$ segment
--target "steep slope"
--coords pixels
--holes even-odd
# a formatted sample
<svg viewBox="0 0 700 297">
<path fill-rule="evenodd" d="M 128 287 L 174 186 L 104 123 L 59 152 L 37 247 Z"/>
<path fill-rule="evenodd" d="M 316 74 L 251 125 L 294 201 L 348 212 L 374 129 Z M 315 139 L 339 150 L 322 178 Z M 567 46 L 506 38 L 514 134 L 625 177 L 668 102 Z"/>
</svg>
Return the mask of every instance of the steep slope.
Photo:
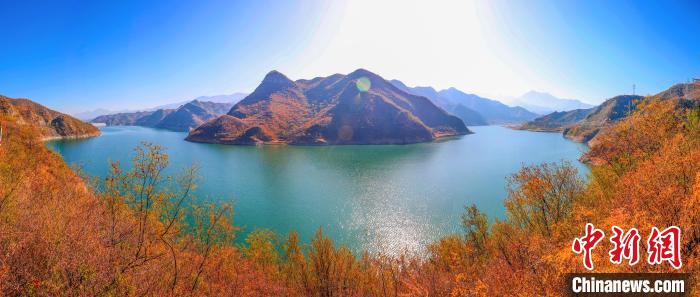
<svg viewBox="0 0 700 297">
<path fill-rule="evenodd" d="M 461 104 L 459 104 L 447 110 L 454 115 L 458 117 L 464 121 L 466 125 L 471 126 L 477 126 L 488 125 L 488 121 L 478 112 L 472 109 L 468 108 Z"/>
<path fill-rule="evenodd" d="M 229 111 L 234 104 L 227 103 L 201 102 L 200 101 L 195 100 L 180 107 L 176 110 L 168 114 L 156 123 L 154 127 L 178 131 L 187 131 L 191 128 L 196 128 L 205 122 L 215 118 Z"/>
<path fill-rule="evenodd" d="M 14 120 L 17 124 L 24 125 L 29 125 L 35 127 L 44 139 L 69 138 L 76 138 L 91 137 L 100 135 L 99 129 L 92 125 L 81 121 L 71 116 L 52 110 L 32 101 L 28 99 L 15 99 L 3 96 L 0 96 L 0 115 Z"/>
<path fill-rule="evenodd" d="M 568 127 L 564 128 L 563 132 L 565 137 L 578 142 L 586 142 L 592 139 L 601 129 L 607 125 L 618 121 L 624 118 L 637 108 L 635 107 L 642 101 L 643 97 L 635 95 L 620 95 L 607 100 L 600 105 L 592 109 L 590 113 L 581 121 Z"/>
<path fill-rule="evenodd" d="M 549 114 L 535 119 L 522 125 L 518 129 L 534 131 L 553 132 L 561 132 L 567 127 L 580 121 L 590 114 L 594 110 L 591 108 L 587 109 L 577 109 L 569 111 L 553 112 Z"/>
<path fill-rule="evenodd" d="M 187 105 L 193 105 L 198 107 L 202 109 L 208 113 L 220 115 L 226 114 L 236 103 L 224 103 L 205 101 L 194 100 Z"/>
<path fill-rule="evenodd" d="M 140 126 L 150 127 L 154 127 L 158 125 L 161 121 L 176 110 L 170 109 L 159 109 L 147 115 L 137 119 L 133 125 Z"/>
<path fill-rule="evenodd" d="M 229 103 L 206 102 L 195 100 L 182 105 L 176 109 L 160 109 L 153 111 L 147 111 L 128 113 L 121 113 L 117 114 L 100 116 L 92 120 L 93 123 L 104 123 L 108 126 L 123 125 L 130 125 L 150 127 L 154 127 L 179 131 L 187 131 L 191 128 L 194 128 L 209 120 L 213 119 L 229 111 L 233 104 Z"/>
<path fill-rule="evenodd" d="M 589 109 L 595 106 L 587 104 L 575 99 L 567 99 L 559 98 L 545 92 L 530 91 L 522 95 L 513 99 L 510 105 L 523 107 L 531 111 L 542 114 L 548 114 L 557 111 L 567 111 L 579 109 Z"/>
<path fill-rule="evenodd" d="M 359 69 L 347 75 L 338 74 L 306 80 L 293 81 L 277 71 L 269 72 L 255 91 L 234 106 L 228 114 L 206 123 L 191 132 L 187 139 L 191 141 L 231 144 L 277 143 L 302 144 L 400 144 L 430 141 L 440 137 L 458 135 L 470 133 L 462 121 L 434 105 L 428 98 L 409 94 L 400 90 L 379 76 L 364 69 Z"/>
</svg>

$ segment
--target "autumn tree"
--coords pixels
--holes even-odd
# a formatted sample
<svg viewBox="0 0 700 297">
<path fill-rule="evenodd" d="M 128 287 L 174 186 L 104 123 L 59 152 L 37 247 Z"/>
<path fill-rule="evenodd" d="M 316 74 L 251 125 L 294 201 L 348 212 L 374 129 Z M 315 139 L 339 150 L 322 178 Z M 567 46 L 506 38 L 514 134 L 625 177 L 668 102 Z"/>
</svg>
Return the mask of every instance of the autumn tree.
<svg viewBox="0 0 700 297">
<path fill-rule="evenodd" d="M 465 212 L 462 216 L 462 226 L 467 244 L 470 245 L 474 252 L 474 257 L 488 257 L 488 246 L 489 231 L 488 220 L 485 214 L 482 213 L 474 204 L 468 207 L 465 207 Z"/>
</svg>

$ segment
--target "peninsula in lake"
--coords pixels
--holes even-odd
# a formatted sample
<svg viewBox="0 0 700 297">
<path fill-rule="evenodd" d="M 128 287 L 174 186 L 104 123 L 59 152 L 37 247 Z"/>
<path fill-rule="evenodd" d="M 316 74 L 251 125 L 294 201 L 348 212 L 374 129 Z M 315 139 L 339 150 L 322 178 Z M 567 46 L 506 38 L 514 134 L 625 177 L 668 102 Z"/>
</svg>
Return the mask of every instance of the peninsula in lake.
<svg viewBox="0 0 700 297">
<path fill-rule="evenodd" d="M 426 97 L 410 94 L 396 87 L 378 75 L 363 69 L 359 69 L 347 75 L 337 74 L 326 77 L 293 81 L 277 71 L 269 72 L 254 92 L 235 105 L 228 113 L 206 123 L 191 131 L 186 139 L 195 142 L 230 144 L 290 144 L 313 145 L 338 144 L 405 144 L 431 141 L 440 138 L 471 133 L 462 120 L 438 107 Z"/>
</svg>

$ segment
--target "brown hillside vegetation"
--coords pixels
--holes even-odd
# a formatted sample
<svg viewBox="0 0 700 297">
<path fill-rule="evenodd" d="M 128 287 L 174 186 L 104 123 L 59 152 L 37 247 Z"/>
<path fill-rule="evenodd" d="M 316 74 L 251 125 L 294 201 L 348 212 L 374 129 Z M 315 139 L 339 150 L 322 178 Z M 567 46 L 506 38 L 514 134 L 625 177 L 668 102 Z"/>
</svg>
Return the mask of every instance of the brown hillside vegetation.
<svg viewBox="0 0 700 297">
<path fill-rule="evenodd" d="M 587 142 L 593 146 L 598 136 L 612 125 L 625 118 L 636 109 L 638 104 L 646 101 L 642 96 L 620 95 L 607 100 L 600 105 L 586 110 L 574 110 L 566 112 L 556 112 L 540 117 L 516 128 L 534 131 L 562 131 L 566 138 L 579 142 Z M 669 100 L 682 107 L 686 108 L 700 105 L 700 82 L 676 84 L 670 88 L 648 98 L 648 99 L 664 101 Z"/>
<path fill-rule="evenodd" d="M 636 109 L 638 103 L 642 101 L 643 96 L 624 95 L 620 95 L 607 100 L 600 105 L 594 108 L 580 121 L 564 127 L 563 132 L 565 137 L 578 142 L 587 142 L 594 138 L 600 130 L 610 124 L 618 121 L 626 117 Z"/>
<path fill-rule="evenodd" d="M 0 95 L 0 114 L 13 119 L 19 123 L 33 126 L 37 129 L 37 133 L 44 139 L 62 138 L 79 138 L 96 136 L 100 135 L 100 131 L 95 126 L 83 122 L 73 117 L 50 109 L 27 99 L 14 99 Z"/>
<path fill-rule="evenodd" d="M 0 148 L 0 289 L 1 295 L 74 296 L 191 295 L 204 296 L 560 296 L 565 289 L 563 274 L 583 270 L 580 256 L 571 252 L 572 239 L 582 235 L 585 223 L 592 223 L 609 235 L 612 224 L 625 228 L 636 227 L 646 236 L 653 225 L 662 228 L 673 225 L 681 226 L 683 267 L 677 271 L 691 273 L 696 279 L 700 268 L 700 122 L 700 108 L 679 108 L 672 101 L 642 103 L 631 116 L 613 125 L 590 151 L 587 157 L 597 160 L 587 180 L 580 178 L 574 167 L 564 162 L 525 167 L 508 179 L 508 196 L 505 200 L 506 216 L 491 222 L 475 207 L 467 207 L 463 218 L 463 233 L 443 238 L 429 246 L 429 255 L 423 259 L 409 257 L 389 258 L 378 255 L 355 256 L 346 248 L 338 247 L 320 230 L 309 244 L 302 244 L 294 232 L 284 237 L 265 230 L 254 231 L 241 247 L 232 244 L 236 233 L 229 206 L 195 204 L 190 194 L 196 180 L 196 168 L 175 177 L 161 176 L 169 159 L 157 145 L 145 144 L 136 149 L 133 169 L 124 170 L 116 163 L 107 179 L 85 183 L 57 156 L 39 142 L 37 129 L 5 119 L 6 133 Z M 668 265 L 613 265 L 608 260 L 608 246 L 603 242 L 593 255 L 597 272 L 632 271 L 676 271 Z M 692 283 L 697 293 L 700 282 Z"/>
</svg>

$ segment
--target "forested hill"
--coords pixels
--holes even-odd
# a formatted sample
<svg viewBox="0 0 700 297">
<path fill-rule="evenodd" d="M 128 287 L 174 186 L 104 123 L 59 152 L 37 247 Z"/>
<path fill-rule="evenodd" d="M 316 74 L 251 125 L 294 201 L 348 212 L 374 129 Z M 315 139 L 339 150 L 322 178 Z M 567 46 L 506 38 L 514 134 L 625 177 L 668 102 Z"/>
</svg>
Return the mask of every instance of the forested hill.
<svg viewBox="0 0 700 297">
<path fill-rule="evenodd" d="M 0 116 L 3 116 L 7 121 L 11 120 L 18 124 L 33 126 L 39 135 L 44 139 L 67 138 L 81 138 L 101 135 L 99 129 L 92 125 L 81 121 L 69 115 L 52 110 L 32 101 L 28 99 L 14 99 L 0 95 Z"/>
</svg>

